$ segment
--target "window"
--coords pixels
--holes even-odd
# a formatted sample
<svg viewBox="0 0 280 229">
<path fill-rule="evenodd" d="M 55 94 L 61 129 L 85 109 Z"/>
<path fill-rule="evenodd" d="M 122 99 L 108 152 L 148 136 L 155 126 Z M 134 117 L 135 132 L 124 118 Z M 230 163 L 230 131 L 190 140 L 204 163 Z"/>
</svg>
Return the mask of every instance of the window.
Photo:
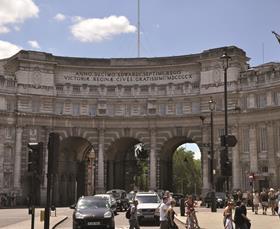
<svg viewBox="0 0 280 229">
<path fill-rule="evenodd" d="M 272 97 L 274 98 L 272 98 L 274 106 L 275 105 L 280 105 L 280 92 L 273 92 Z"/>
<path fill-rule="evenodd" d="M 73 103 L 73 115 L 75 116 L 79 116 L 80 114 L 80 104 L 78 103 Z"/>
<path fill-rule="evenodd" d="M 161 115 L 165 115 L 166 113 L 166 108 L 165 104 L 160 104 L 159 107 L 159 114 Z"/>
<path fill-rule="evenodd" d="M 89 115 L 92 116 L 96 116 L 96 112 L 97 108 L 96 104 L 90 104 L 89 107 Z"/>
<path fill-rule="evenodd" d="M 140 91 L 143 95 L 144 94 L 148 93 L 148 86 L 144 85 L 146 86 L 142 86 L 140 87 Z"/>
<path fill-rule="evenodd" d="M 243 128 L 242 131 L 242 149 L 244 153 L 249 152 L 249 128 Z"/>
<path fill-rule="evenodd" d="M 80 93 L 80 86 L 76 85 L 74 85 L 73 88 L 73 93 Z"/>
<path fill-rule="evenodd" d="M 40 112 L 40 100 L 38 99 L 32 99 L 32 112 L 36 113 Z"/>
<path fill-rule="evenodd" d="M 3 182 L 4 184 L 4 188 L 11 188 L 13 184 L 13 176 L 11 175 L 14 175 L 10 172 L 4 172 Z"/>
<path fill-rule="evenodd" d="M 12 148 L 10 147 L 6 147 L 4 153 L 4 163 L 8 163 L 12 162 Z"/>
<path fill-rule="evenodd" d="M 63 85 L 56 85 L 56 90 L 61 92 L 62 90 L 63 92 Z"/>
<path fill-rule="evenodd" d="M 182 115 L 183 113 L 183 104 L 181 103 L 177 103 L 176 106 L 176 114 L 178 115 Z"/>
<path fill-rule="evenodd" d="M 257 107 L 260 108 L 264 108 L 266 106 L 267 102 L 266 98 L 266 94 L 260 94 L 258 95 L 257 96 Z"/>
<path fill-rule="evenodd" d="M 260 130 L 259 135 L 259 148 L 261 152 L 263 151 L 267 151 L 267 131 L 266 127 L 262 127 L 258 130 Z"/>
<path fill-rule="evenodd" d="M 12 136 L 12 128 L 7 127 L 6 129 L 5 127 L 5 137 L 7 138 L 11 138 Z"/>
<path fill-rule="evenodd" d="M 58 102 L 56 103 L 55 112 L 57 114 L 63 114 L 64 107 L 64 103 L 62 102 Z"/>
<path fill-rule="evenodd" d="M 240 104 L 241 108 L 241 109 L 246 110 L 248 107 L 248 100 L 246 95 L 243 95 L 241 98 Z"/>
<path fill-rule="evenodd" d="M 192 102 L 192 113 L 200 113 L 200 103 L 198 102 Z"/>
</svg>

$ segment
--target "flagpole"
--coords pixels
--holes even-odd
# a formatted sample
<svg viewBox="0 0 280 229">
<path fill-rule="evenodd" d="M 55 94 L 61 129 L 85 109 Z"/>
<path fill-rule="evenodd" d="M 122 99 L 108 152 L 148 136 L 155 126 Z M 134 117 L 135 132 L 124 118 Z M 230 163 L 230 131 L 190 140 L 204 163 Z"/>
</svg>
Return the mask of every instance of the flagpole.
<svg viewBox="0 0 280 229">
<path fill-rule="evenodd" d="M 138 15 L 137 30 L 137 56 L 139 59 L 140 55 L 140 0 L 138 0 Z"/>
</svg>

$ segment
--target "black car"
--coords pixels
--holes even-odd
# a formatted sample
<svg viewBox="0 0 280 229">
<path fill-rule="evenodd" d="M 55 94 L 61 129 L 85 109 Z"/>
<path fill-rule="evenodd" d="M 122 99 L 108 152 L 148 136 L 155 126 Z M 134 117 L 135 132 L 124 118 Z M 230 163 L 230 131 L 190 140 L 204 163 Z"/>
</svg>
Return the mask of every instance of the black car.
<svg viewBox="0 0 280 229">
<path fill-rule="evenodd" d="M 225 207 L 227 204 L 227 197 L 226 193 L 222 192 L 215 192 L 216 206 L 216 207 L 221 208 Z M 208 192 L 205 197 L 203 203 L 207 208 L 210 207 L 211 207 L 212 199 L 212 192 Z"/>
<path fill-rule="evenodd" d="M 107 202 L 104 198 L 102 198 L 91 196 L 82 196 L 84 197 L 80 197 L 76 205 L 70 207 L 74 209 L 73 216 L 73 229 L 96 228 L 103 228 L 114 229 L 115 227 L 114 214 Z"/>
<path fill-rule="evenodd" d="M 117 189 L 114 189 L 110 190 L 105 193 L 110 194 L 116 199 L 117 205 L 117 210 L 120 211 L 124 211 L 122 210 L 126 211 L 129 207 L 130 205 L 129 200 L 127 196 L 127 194 L 125 190 Z"/>
</svg>

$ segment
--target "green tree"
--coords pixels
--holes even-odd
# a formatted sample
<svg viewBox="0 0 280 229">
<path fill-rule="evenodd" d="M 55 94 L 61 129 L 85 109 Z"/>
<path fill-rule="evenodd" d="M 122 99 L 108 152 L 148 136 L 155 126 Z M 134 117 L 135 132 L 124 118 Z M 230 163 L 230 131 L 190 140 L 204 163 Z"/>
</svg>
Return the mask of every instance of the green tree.
<svg viewBox="0 0 280 229">
<path fill-rule="evenodd" d="M 190 151 L 186 151 L 184 147 L 179 147 L 175 152 L 173 156 L 173 176 L 174 188 L 176 192 L 180 192 L 184 194 L 200 194 L 201 192 L 202 179 L 201 174 L 201 160 L 195 160 L 194 157 L 194 152 Z"/>
</svg>

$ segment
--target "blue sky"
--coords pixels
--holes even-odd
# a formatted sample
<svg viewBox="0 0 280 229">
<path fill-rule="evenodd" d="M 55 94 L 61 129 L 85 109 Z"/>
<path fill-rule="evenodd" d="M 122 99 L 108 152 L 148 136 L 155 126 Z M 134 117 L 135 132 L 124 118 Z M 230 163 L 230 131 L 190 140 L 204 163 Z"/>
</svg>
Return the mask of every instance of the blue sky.
<svg viewBox="0 0 280 229">
<path fill-rule="evenodd" d="M 0 58 L 11 56 L 20 49 L 34 50 L 53 53 L 54 55 L 101 58 L 137 57 L 137 0 L 0 0 Z M 250 63 L 252 67 L 264 62 L 279 61 L 280 57 L 280 45 L 271 31 L 274 30 L 280 34 L 280 23 L 279 16 L 280 0 L 140 0 L 140 22 L 141 44 L 140 57 L 172 56 L 199 53 L 207 49 L 233 45 L 237 46 L 243 49 L 251 59 Z"/>
</svg>

